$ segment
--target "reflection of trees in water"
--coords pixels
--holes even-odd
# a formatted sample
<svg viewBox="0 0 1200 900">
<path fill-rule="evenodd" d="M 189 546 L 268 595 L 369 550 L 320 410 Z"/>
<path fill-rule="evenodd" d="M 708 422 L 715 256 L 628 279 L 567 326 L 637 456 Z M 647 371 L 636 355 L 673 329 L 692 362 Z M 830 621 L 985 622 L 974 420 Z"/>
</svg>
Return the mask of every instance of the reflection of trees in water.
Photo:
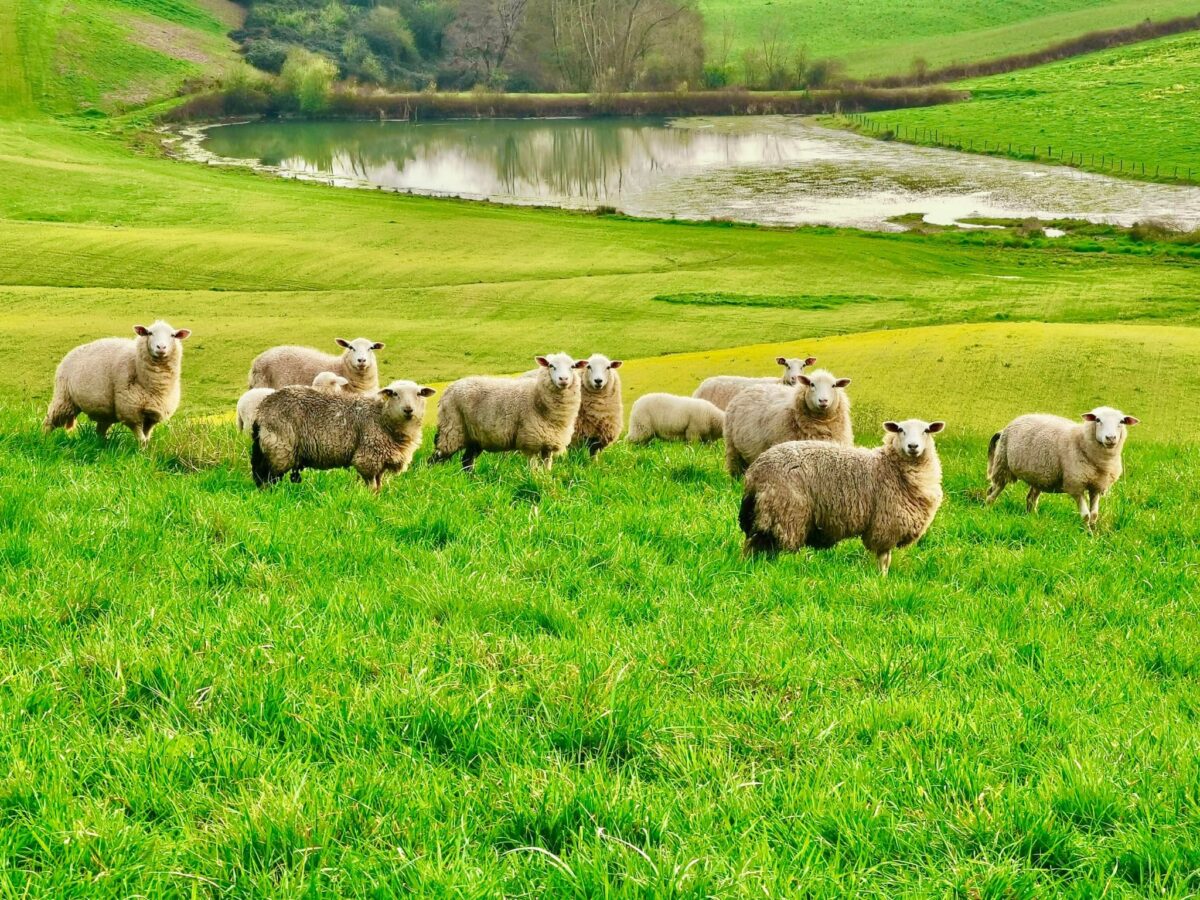
<svg viewBox="0 0 1200 900">
<path fill-rule="evenodd" d="M 232 126 L 212 132 L 209 146 L 222 156 L 260 159 L 267 164 L 346 175 L 397 186 L 515 196 L 563 197 L 599 200 L 620 194 L 628 179 L 699 163 L 781 160 L 777 137 L 758 133 L 733 134 L 692 129 L 665 128 L 659 122 L 608 120 L 555 122 L 506 120 L 450 122 L 416 125 L 405 123 L 297 123 Z"/>
</svg>

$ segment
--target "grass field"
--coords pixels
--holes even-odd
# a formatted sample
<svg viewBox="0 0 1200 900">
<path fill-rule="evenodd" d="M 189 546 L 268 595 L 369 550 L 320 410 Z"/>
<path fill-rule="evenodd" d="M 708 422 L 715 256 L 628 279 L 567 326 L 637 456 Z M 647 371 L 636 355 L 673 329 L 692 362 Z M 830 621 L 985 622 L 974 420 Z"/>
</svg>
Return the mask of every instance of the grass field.
<svg viewBox="0 0 1200 900">
<path fill-rule="evenodd" d="M 165 160 L 137 132 L 138 120 L 51 119 L 38 81 L 0 65 L 9 83 L 35 86 L 0 118 L 0 896 L 737 896 L 1190 897 L 1200 892 L 1200 555 L 1200 455 L 1194 437 L 1200 422 L 1200 260 L 1153 244 L 1024 240 L 1004 233 L 883 235 L 648 222 L 347 191 Z M 384 340 L 383 375 L 439 382 L 470 372 L 520 372 L 532 354 L 561 348 L 626 357 L 627 400 L 653 388 L 686 392 L 710 372 L 772 373 L 774 355 L 803 351 L 850 378 L 859 441 L 875 443 L 883 417 L 918 415 L 950 421 L 941 449 L 949 500 L 921 544 L 899 552 L 886 581 L 859 545 L 771 560 L 741 559 L 737 487 L 723 475 L 721 447 L 614 446 L 594 464 L 575 456 L 536 478 L 516 458 L 484 457 L 475 477 L 421 464 L 373 497 L 348 472 L 308 473 L 301 484 L 258 493 L 229 415 L 252 357 L 269 344 L 361 335 Z M 57 361 L 70 346 L 160 315 L 188 328 L 183 408 L 141 455 L 125 431 L 101 447 L 90 424 L 44 438 L 38 428 Z M 1141 417 L 1096 537 L 1085 536 L 1069 501 L 1049 496 L 1033 518 L 1014 489 L 991 510 L 981 506 L 987 436 L 1015 413 L 1036 407 L 1073 416 L 1103 400 Z M 0 51 L 17 45 L 8 33 L 13 6 L 0 6 Z M 22 72 L 49 71 L 23 43 Z"/>
<path fill-rule="evenodd" d="M 973 62 L 1033 51 L 1091 31 L 1133 25 L 1147 18 L 1158 20 L 1197 13 L 1195 2 L 1184 0 L 1067 0 L 1050 5 L 1038 0 L 978 0 L 905 3 L 889 0 L 702 0 L 710 59 L 719 60 L 725 52 L 736 69 L 744 50 L 762 50 L 765 41 L 779 43 L 780 49 L 804 46 L 810 59 L 833 57 L 846 62 L 848 75 L 867 77 L 908 73 L 915 58 L 924 58 L 932 69 L 955 63 Z"/>
<path fill-rule="evenodd" d="M 1015 73 L 965 81 L 954 86 L 971 90 L 971 100 L 954 105 L 905 110 L 875 118 L 887 129 L 902 125 L 901 139 L 928 143 L 936 128 L 942 143 L 951 142 L 983 150 L 984 141 L 1006 153 L 1010 142 L 1014 153 L 1029 159 L 1035 146 L 1039 159 L 1056 158 L 1064 151 L 1082 168 L 1117 172 L 1112 156 L 1124 161 L 1123 173 L 1168 178 L 1192 172 L 1193 179 L 1200 179 L 1200 132 L 1180 125 L 1200 117 L 1200 35 L 1188 34 L 1098 53 Z"/>
</svg>

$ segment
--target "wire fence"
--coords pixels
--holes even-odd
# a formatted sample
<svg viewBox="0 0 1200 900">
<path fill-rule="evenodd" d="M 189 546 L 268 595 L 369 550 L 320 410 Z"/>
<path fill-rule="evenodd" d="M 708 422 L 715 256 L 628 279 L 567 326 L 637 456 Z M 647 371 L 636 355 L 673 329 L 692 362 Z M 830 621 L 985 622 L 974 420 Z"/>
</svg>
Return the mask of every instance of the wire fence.
<svg viewBox="0 0 1200 900">
<path fill-rule="evenodd" d="M 1060 146 L 1022 144 L 1018 142 L 982 140 L 951 135 L 943 129 L 887 122 L 862 113 L 847 113 L 843 115 L 861 131 L 886 139 L 963 151 L 1005 156 L 1029 161 L 1057 163 L 1078 168 L 1112 173 L 1117 175 L 1183 183 L 1196 183 L 1200 175 L 1200 168 L 1127 159 L 1112 153 L 1076 150 Z"/>
</svg>

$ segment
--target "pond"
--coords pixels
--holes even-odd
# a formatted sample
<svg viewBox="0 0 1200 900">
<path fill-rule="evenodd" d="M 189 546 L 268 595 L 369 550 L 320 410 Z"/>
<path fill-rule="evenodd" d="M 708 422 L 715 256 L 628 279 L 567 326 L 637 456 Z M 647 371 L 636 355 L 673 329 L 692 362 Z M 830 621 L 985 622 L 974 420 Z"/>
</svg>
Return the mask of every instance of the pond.
<svg viewBox="0 0 1200 900">
<path fill-rule="evenodd" d="M 264 122 L 185 130 L 184 155 L 212 163 L 256 166 L 289 177 L 328 181 L 336 185 L 572 208 L 610 206 L 634 216 L 706 220 L 716 218 L 775 225 L 820 224 L 891 230 L 893 216 L 920 212 L 931 223 L 950 224 L 969 217 L 1074 218 L 1123 224 L 1150 219 L 1168 220 L 1185 227 L 1200 226 L 1200 188 L 1127 181 L 1060 167 L 880 141 L 783 115 L 661 120 L 636 119 L 470 120 L 430 122 Z"/>
</svg>

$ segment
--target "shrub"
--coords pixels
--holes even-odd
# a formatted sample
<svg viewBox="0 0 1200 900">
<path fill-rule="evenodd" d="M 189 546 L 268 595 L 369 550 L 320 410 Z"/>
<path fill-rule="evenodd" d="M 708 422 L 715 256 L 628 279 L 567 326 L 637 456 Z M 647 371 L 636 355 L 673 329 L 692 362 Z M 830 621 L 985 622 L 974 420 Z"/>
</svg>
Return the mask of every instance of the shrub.
<svg viewBox="0 0 1200 900">
<path fill-rule="evenodd" d="M 281 78 L 285 89 L 294 99 L 300 111 L 309 115 L 319 114 L 327 109 L 332 84 L 337 72 L 336 66 L 327 59 L 304 49 L 298 48 L 290 52 L 281 74 Z"/>
<path fill-rule="evenodd" d="M 268 39 L 249 41 L 244 48 L 244 57 L 246 62 L 258 69 L 275 74 L 280 73 L 286 61 L 288 53 L 287 48 L 282 44 L 276 41 Z"/>
</svg>

